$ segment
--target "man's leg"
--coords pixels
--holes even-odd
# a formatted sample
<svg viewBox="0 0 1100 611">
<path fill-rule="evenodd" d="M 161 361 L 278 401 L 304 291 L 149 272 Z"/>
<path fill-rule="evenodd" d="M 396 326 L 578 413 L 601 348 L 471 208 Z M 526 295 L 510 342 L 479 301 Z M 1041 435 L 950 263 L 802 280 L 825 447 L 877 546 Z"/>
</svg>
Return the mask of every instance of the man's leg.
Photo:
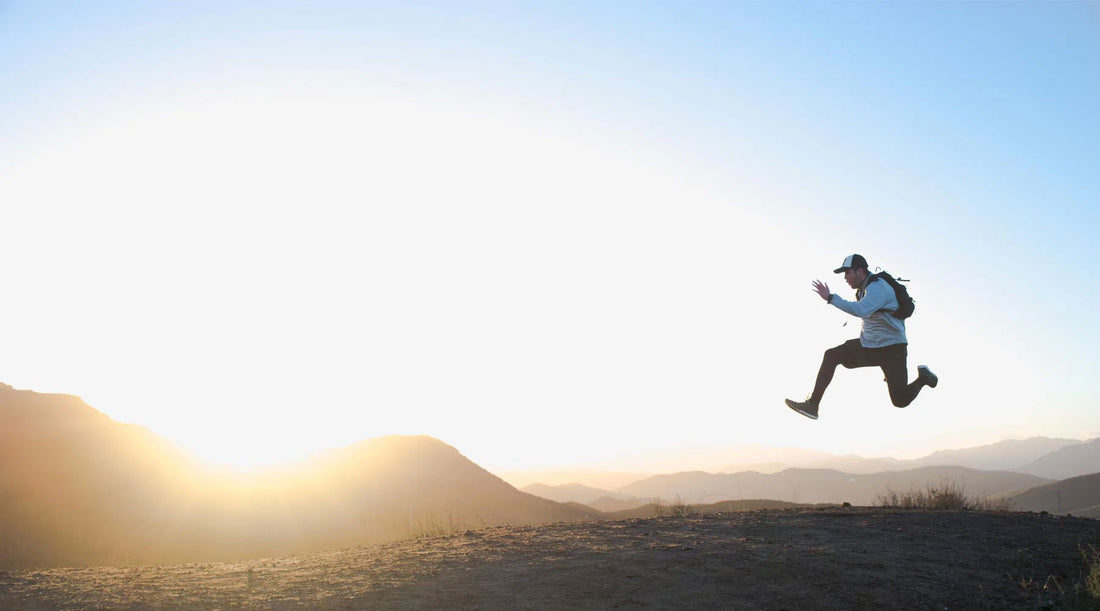
<svg viewBox="0 0 1100 611">
<path fill-rule="evenodd" d="M 918 376 L 916 380 L 911 383 L 908 382 L 907 359 L 907 347 L 904 343 L 879 349 L 882 354 L 881 367 L 885 376 L 891 401 L 894 406 L 901 408 L 906 407 L 912 403 L 927 382 L 924 377 Z"/>
<path fill-rule="evenodd" d="M 860 343 L 859 339 L 853 339 L 833 348 L 826 350 L 817 377 L 814 389 L 810 396 L 809 401 L 815 405 L 819 405 L 826 389 L 831 382 L 837 366 L 842 364 L 847 368 L 861 367 L 861 353 L 866 350 Z"/>
</svg>

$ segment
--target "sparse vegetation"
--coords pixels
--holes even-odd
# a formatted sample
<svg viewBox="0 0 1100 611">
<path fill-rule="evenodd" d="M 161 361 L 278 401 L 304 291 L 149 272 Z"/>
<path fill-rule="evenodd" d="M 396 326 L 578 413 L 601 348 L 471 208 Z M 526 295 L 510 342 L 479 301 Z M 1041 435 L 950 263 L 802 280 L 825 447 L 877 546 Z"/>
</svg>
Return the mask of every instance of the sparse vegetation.
<svg viewBox="0 0 1100 611">
<path fill-rule="evenodd" d="M 964 486 L 952 481 L 943 481 L 938 485 L 929 483 L 924 490 L 913 489 L 907 492 L 899 492 L 889 488 L 884 493 L 877 495 L 876 506 L 909 509 L 963 510 L 1008 511 L 1007 502 L 983 497 L 970 497 L 966 495 Z"/>
<path fill-rule="evenodd" d="M 1100 611 L 1100 551 L 1091 545 L 1080 547 L 1084 568 L 1081 579 L 1066 586 L 1061 580 L 1052 575 L 1041 581 L 1031 577 L 1022 577 L 1016 578 L 1018 585 L 1030 601 L 1030 608 L 1038 610 Z"/>
<path fill-rule="evenodd" d="M 1073 587 L 1073 599 L 1078 606 L 1076 608 L 1092 610 L 1100 610 L 1100 551 L 1093 545 L 1081 546 L 1081 555 L 1085 566 L 1083 580 L 1076 582 Z"/>
<path fill-rule="evenodd" d="M 658 517 L 688 517 L 697 515 L 697 511 L 693 506 L 686 503 L 678 496 L 672 501 L 667 503 L 659 502 L 655 505 L 655 512 Z"/>
<path fill-rule="evenodd" d="M 435 513 L 422 516 L 409 515 L 406 535 L 406 539 L 418 539 L 434 537 L 450 536 L 483 527 L 483 524 L 473 525 L 451 513 L 439 517 Z"/>
<path fill-rule="evenodd" d="M 1093 546 L 1089 545 L 1081 550 L 1084 561 L 1087 567 L 1084 588 L 1092 597 L 1100 601 L 1100 550 Z"/>
</svg>

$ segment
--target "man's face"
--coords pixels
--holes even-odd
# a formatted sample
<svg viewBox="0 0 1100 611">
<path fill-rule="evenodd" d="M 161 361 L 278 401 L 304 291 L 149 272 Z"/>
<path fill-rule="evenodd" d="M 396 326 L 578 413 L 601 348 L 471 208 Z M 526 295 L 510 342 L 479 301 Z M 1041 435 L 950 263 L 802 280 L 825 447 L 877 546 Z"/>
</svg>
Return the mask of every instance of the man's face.
<svg viewBox="0 0 1100 611">
<path fill-rule="evenodd" d="M 858 289 L 866 278 L 866 271 L 861 268 L 850 268 L 844 272 L 844 278 L 848 285 L 853 289 Z"/>
</svg>

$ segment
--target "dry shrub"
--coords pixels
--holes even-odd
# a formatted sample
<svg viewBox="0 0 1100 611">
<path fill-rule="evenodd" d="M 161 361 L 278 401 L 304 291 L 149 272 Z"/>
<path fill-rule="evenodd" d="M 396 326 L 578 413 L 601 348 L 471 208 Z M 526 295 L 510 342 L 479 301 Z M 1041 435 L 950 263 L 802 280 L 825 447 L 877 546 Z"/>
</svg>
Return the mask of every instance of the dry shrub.
<svg viewBox="0 0 1100 611">
<path fill-rule="evenodd" d="M 1041 582 L 1033 578 L 1019 578 L 1018 584 L 1022 592 L 1029 599 L 1030 605 L 1022 608 L 1053 611 L 1100 611 L 1100 551 L 1090 544 L 1080 547 L 1084 568 L 1081 578 L 1071 584 L 1064 584 L 1062 580 L 1052 575 Z"/>
<path fill-rule="evenodd" d="M 657 503 L 655 507 L 657 517 L 689 517 L 697 515 L 697 510 L 692 506 L 686 503 L 678 496 L 673 501 L 667 504 L 661 503 Z"/>
<path fill-rule="evenodd" d="M 1085 570 L 1083 582 L 1078 584 L 1078 588 L 1083 597 L 1090 600 L 1095 608 L 1100 608 L 1100 550 L 1091 545 L 1081 547 L 1082 558 L 1085 564 Z"/>
<path fill-rule="evenodd" d="M 889 488 L 884 493 L 877 495 L 877 506 L 910 509 L 957 510 L 976 510 L 1007 511 L 1007 504 L 1004 500 L 998 501 L 983 497 L 967 497 L 964 486 L 953 481 L 945 480 L 938 485 L 928 484 L 924 490 L 913 489 L 907 492 L 899 492 Z"/>
<path fill-rule="evenodd" d="M 483 527 L 483 524 L 469 521 L 450 513 L 439 515 L 431 513 L 419 516 L 409 515 L 406 527 L 406 539 L 419 539 L 433 537 L 446 537 Z"/>
</svg>

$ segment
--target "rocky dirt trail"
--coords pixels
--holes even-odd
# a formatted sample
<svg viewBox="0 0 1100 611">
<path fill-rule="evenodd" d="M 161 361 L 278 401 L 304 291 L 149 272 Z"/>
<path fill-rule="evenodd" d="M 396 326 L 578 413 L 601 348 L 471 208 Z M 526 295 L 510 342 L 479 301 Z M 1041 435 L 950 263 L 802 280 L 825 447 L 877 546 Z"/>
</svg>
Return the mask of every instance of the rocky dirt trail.
<svg viewBox="0 0 1100 611">
<path fill-rule="evenodd" d="M 227 563 L 118 568 L 82 568 L 0 573 L 0 609 L 557 609 L 561 608 L 882 609 L 1031 609 L 1072 596 L 1074 583 L 1083 583 L 1088 569 L 1080 550 L 1100 547 L 1100 521 L 1047 515 L 965 511 L 949 512 L 871 508 L 817 508 L 489 529 L 306 556 Z"/>
</svg>

